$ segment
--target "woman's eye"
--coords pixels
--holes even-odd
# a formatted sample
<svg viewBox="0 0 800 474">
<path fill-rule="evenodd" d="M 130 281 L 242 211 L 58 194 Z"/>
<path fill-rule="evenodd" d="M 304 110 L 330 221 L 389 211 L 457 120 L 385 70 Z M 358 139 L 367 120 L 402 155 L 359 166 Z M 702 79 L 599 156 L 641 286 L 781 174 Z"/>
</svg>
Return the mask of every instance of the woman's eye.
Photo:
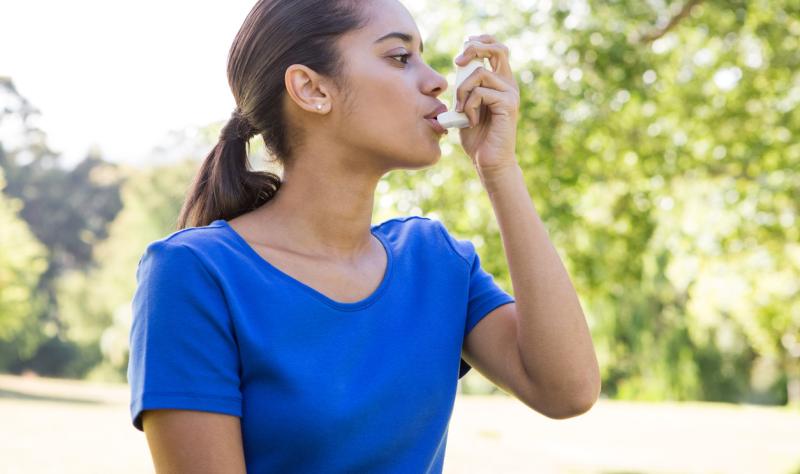
<svg viewBox="0 0 800 474">
<path fill-rule="evenodd" d="M 404 64 L 408 64 L 408 58 L 412 55 L 410 54 L 404 54 L 400 55 L 395 55 L 390 57 L 395 58 L 401 57 L 399 58 L 405 58 L 405 61 L 399 61 L 402 62 Z"/>
</svg>

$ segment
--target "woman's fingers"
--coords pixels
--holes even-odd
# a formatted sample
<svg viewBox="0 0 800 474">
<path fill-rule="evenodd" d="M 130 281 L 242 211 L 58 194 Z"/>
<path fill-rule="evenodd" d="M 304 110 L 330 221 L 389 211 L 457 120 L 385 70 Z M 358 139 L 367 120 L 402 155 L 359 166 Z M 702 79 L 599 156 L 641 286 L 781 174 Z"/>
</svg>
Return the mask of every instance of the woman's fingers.
<svg viewBox="0 0 800 474">
<path fill-rule="evenodd" d="M 510 117 L 516 117 L 518 108 L 518 104 L 511 99 L 508 94 L 497 90 L 483 87 L 476 87 L 472 92 L 464 104 L 463 110 L 465 115 L 469 118 L 471 128 L 480 123 L 481 115 L 482 105 L 486 105 L 488 110 L 494 115 L 507 115 Z"/>
<path fill-rule="evenodd" d="M 511 83 L 515 82 L 514 81 L 509 61 L 509 48 L 502 43 L 498 42 L 490 35 L 470 36 L 470 40 L 464 43 L 464 51 L 457 57 L 455 61 L 458 66 L 465 66 L 472 58 L 488 58 L 493 71 Z"/>
<path fill-rule="evenodd" d="M 506 91 L 510 90 L 509 84 L 499 78 L 498 75 L 489 71 L 483 67 L 478 67 L 461 83 L 456 91 L 456 111 L 460 112 L 459 105 L 463 105 L 472 91 L 476 88 L 483 86 L 496 89 L 502 91 Z"/>
</svg>

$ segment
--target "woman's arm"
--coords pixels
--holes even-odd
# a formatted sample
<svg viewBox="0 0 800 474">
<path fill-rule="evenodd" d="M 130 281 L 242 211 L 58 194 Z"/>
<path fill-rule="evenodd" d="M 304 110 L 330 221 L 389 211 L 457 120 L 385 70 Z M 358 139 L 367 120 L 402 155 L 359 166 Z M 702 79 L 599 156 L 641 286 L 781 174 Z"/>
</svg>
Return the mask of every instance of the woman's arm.
<svg viewBox="0 0 800 474">
<path fill-rule="evenodd" d="M 235 416 L 218 413 L 188 410 L 159 409 L 144 411 L 142 417 L 143 425 L 157 474 L 218 473 L 246 473 L 240 423 L 240 419 Z"/>
<path fill-rule="evenodd" d="M 517 320 L 518 329 L 515 339 L 507 344 L 517 344 L 524 368 L 536 389 L 531 392 L 550 400 L 572 400 L 572 405 L 588 409 L 600 394 L 600 373 L 589 329 L 575 290 L 536 210 L 526 187 L 522 170 L 516 160 L 516 139 L 520 102 L 519 87 L 512 73 L 509 61 L 509 48 L 491 35 L 483 34 L 469 37 L 463 52 L 456 59 L 456 65 L 465 65 L 474 58 L 489 58 L 493 71 L 478 67 L 457 89 L 458 106 L 470 119 L 471 127 L 460 129 L 461 145 L 472 160 L 489 195 L 498 222 L 507 259 L 516 301 L 515 315 L 501 318 Z M 509 322 L 500 320 L 507 327 Z M 500 312 L 508 313 L 508 307 Z"/>
<path fill-rule="evenodd" d="M 553 400 L 578 400 L 577 405 L 590 408 L 599 396 L 601 384 L 599 368 L 590 332 L 576 292 L 527 191 L 521 168 L 515 164 L 508 167 L 482 173 L 482 181 L 489 195 L 499 226 L 515 296 L 519 330 L 517 342 L 525 369 L 536 385 Z"/>
</svg>

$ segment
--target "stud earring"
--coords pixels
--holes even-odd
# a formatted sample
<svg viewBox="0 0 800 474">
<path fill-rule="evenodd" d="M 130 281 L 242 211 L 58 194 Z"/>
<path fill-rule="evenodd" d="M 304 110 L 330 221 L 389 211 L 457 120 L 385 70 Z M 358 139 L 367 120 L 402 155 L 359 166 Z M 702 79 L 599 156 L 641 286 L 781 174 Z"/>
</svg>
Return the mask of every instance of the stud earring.
<svg viewBox="0 0 800 474">
<path fill-rule="evenodd" d="M 322 104 L 317 104 L 317 110 L 322 110 L 322 106 L 323 108 Z"/>
</svg>

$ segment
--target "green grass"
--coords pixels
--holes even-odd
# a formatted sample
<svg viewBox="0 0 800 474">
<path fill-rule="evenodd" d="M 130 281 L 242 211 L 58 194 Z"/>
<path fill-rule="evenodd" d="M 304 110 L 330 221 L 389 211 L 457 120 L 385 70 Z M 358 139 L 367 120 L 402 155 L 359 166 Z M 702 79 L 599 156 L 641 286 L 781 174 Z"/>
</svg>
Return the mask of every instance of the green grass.
<svg viewBox="0 0 800 474">
<path fill-rule="evenodd" d="M 773 407 L 711 403 L 637 403 L 600 400 L 591 411 L 579 417 L 565 420 L 548 419 L 508 396 L 458 396 L 451 421 L 445 465 L 445 473 L 723 473 L 800 474 L 800 412 Z M 128 386 L 122 385 L 0 375 L 0 456 L 3 473 L 147 473 L 153 471 L 145 436 L 131 425 L 128 408 Z"/>
</svg>

